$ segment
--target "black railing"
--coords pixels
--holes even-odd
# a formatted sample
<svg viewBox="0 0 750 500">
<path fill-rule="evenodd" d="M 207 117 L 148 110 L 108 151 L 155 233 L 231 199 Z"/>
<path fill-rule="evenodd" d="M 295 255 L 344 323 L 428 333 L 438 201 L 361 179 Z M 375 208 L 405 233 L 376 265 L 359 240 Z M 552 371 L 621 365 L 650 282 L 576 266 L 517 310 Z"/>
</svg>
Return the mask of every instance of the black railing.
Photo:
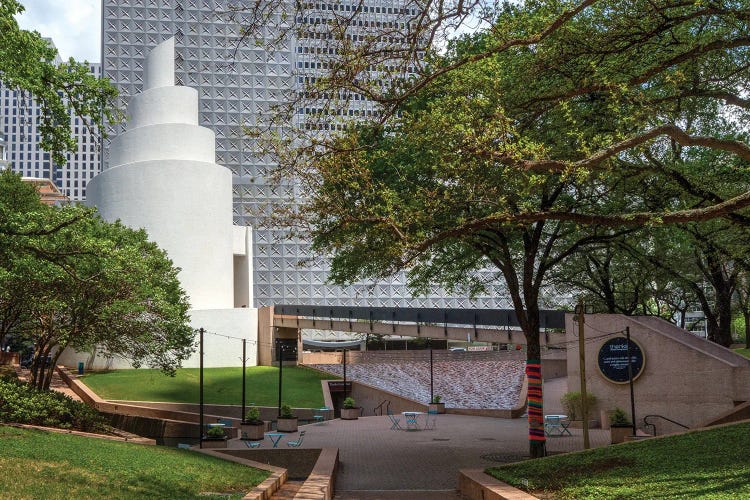
<svg viewBox="0 0 750 500">
<path fill-rule="evenodd" d="M 440 325 L 463 325 L 507 327 L 520 327 L 515 311 L 506 309 L 457 309 L 411 308 L 364 307 L 296 305 L 274 305 L 274 314 L 309 318 L 315 321 L 338 321 L 394 322 Z M 565 312 L 557 310 L 540 310 L 540 328 L 565 328 L 564 318 Z"/>
<path fill-rule="evenodd" d="M 386 407 L 386 411 L 388 411 L 390 406 L 390 401 L 388 400 L 384 400 L 372 410 L 374 415 L 382 416 L 383 414 L 383 406 L 385 403 Z"/>
<path fill-rule="evenodd" d="M 656 436 L 656 427 L 655 423 L 650 422 L 649 419 L 662 419 L 685 429 L 689 429 L 689 427 L 683 424 L 669 418 L 665 417 L 661 415 L 651 414 L 653 415 L 648 415 L 643 418 L 645 428 L 646 427 L 651 427 L 653 431 L 653 435 Z"/>
</svg>

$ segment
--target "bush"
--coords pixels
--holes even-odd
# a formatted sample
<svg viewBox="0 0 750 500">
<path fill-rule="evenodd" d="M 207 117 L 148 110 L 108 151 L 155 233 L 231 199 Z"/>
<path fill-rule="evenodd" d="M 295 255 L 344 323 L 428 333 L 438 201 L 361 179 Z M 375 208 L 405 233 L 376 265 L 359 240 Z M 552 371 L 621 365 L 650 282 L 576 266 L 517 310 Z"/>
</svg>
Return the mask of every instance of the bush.
<svg viewBox="0 0 750 500">
<path fill-rule="evenodd" d="M 17 372 L 13 366 L 9 365 L 0 365 L 0 380 L 14 380 L 18 378 Z"/>
<path fill-rule="evenodd" d="M 291 406 L 287 404 L 283 404 L 281 407 L 280 417 L 283 418 L 295 418 L 295 416 L 293 413 Z"/>
<path fill-rule="evenodd" d="M 40 390 L 21 382 L 0 379 L 0 422 L 18 423 L 78 430 L 88 432 L 105 430 L 105 421 L 96 410 L 63 394 L 57 392 Z"/>
<path fill-rule="evenodd" d="M 211 426 L 213 427 L 209 427 L 206 433 L 207 437 L 212 438 L 224 438 L 225 436 L 225 431 L 223 427 L 224 426 Z"/>
<path fill-rule="evenodd" d="M 441 402 L 442 397 L 439 395 L 434 395 L 432 399 L 431 403 L 436 404 L 442 403 Z"/>
<path fill-rule="evenodd" d="M 611 426 L 616 427 L 627 427 L 632 425 L 625 411 L 620 408 L 615 408 L 609 418 Z"/>
<path fill-rule="evenodd" d="M 253 407 L 248 408 L 246 413 L 244 423 L 253 424 L 257 425 L 258 424 L 263 424 L 263 422 L 260 418 L 260 411 L 257 407 Z"/>
<path fill-rule="evenodd" d="M 574 391 L 576 392 L 569 392 L 563 395 L 561 402 L 570 420 L 580 420 L 583 418 L 582 403 L 582 397 L 580 392 Z M 589 419 L 597 403 L 597 399 L 592 393 L 587 393 L 587 407 L 589 414 Z"/>
<path fill-rule="evenodd" d="M 356 404 L 355 400 L 351 397 L 347 397 L 343 402 L 343 408 L 346 409 L 351 409 L 356 408 Z"/>
</svg>

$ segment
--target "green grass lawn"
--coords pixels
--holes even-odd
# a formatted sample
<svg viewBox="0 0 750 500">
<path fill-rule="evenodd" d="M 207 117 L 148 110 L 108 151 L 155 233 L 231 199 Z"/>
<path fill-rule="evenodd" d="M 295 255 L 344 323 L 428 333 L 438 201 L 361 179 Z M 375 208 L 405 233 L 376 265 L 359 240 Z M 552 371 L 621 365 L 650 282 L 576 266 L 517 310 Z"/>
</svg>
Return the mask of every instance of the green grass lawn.
<svg viewBox="0 0 750 500">
<path fill-rule="evenodd" d="M 488 473 L 501 480 L 546 498 L 563 499 L 587 499 L 700 498 L 727 499 L 750 498 L 750 422 L 698 432 L 556 456 L 488 469 Z"/>
<path fill-rule="evenodd" d="M 739 354 L 743 355 L 747 357 L 750 357 L 750 349 L 746 349 L 746 348 L 744 349 L 735 349 L 735 352 Z"/>
<path fill-rule="evenodd" d="M 75 498 L 154 499 L 240 498 L 269 476 L 268 472 L 255 469 L 203 455 L 193 451 L 109 441 L 93 438 L 0 426 L 0 497 L 18 499 L 71 499 Z M 217 494 L 207 496 L 201 495 L 208 492 Z"/>
<path fill-rule="evenodd" d="M 180 402 L 197 403 L 199 399 L 199 369 L 179 369 L 175 377 L 166 376 L 158 370 L 142 369 L 133 369 L 99 373 L 90 373 L 81 379 L 103 399 L 169 402 Z M 320 380 L 334 378 L 304 367 L 283 367 L 283 402 L 297 408 L 314 408 L 323 407 L 324 403 Z M 204 398 L 206 403 L 241 405 L 242 368 L 204 368 Z M 277 367 L 247 367 L 246 388 L 247 404 L 253 403 L 260 406 L 276 406 L 278 399 L 278 385 L 279 371 Z"/>
</svg>

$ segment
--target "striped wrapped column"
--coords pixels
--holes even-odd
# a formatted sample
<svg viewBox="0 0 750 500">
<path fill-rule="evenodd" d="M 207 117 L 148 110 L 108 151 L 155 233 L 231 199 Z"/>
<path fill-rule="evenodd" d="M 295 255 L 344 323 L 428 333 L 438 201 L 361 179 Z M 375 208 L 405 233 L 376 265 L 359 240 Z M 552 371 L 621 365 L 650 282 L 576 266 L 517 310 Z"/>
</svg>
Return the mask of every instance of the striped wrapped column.
<svg viewBox="0 0 750 500">
<path fill-rule="evenodd" d="M 525 368 L 528 382 L 528 395 L 527 410 L 529 429 L 529 440 L 539 442 L 544 446 L 545 441 L 543 410 L 542 385 L 541 363 L 540 360 L 527 360 L 526 369 Z"/>
</svg>

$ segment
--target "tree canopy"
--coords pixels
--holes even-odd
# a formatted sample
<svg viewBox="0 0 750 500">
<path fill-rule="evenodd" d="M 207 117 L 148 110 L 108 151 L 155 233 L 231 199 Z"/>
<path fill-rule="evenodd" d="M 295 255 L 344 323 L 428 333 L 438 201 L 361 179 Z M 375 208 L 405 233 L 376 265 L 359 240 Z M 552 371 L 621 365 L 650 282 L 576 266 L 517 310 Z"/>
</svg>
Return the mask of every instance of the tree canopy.
<svg viewBox="0 0 750 500">
<path fill-rule="evenodd" d="M 0 0 L 0 77 L 5 87 L 23 94 L 29 100 L 34 99 L 39 106 L 40 115 L 31 119 L 38 120 L 37 128 L 41 137 L 40 146 L 46 151 L 50 152 L 55 163 L 63 166 L 66 162 L 65 151 L 75 152 L 76 143 L 72 133 L 69 115 L 69 109 L 92 131 L 105 132 L 104 123 L 120 120 L 120 113 L 115 105 L 117 92 L 107 79 L 99 79 L 90 73 L 88 64 L 77 62 L 72 58 L 61 64 L 56 64 L 57 52 L 38 32 L 20 29 L 14 16 L 25 9 L 17 0 Z"/>
<path fill-rule="evenodd" d="M 306 82 L 256 135 L 260 145 L 279 160 L 279 178 L 295 177 L 309 197 L 279 212 L 281 220 L 311 235 L 316 250 L 332 255 L 331 280 L 337 283 L 384 276 L 406 269 L 415 291 L 432 282 L 476 292 L 487 277 L 477 271 L 489 269 L 504 280 L 527 339 L 530 362 L 539 358 L 539 307 L 552 270 L 583 249 L 602 248 L 628 234 L 649 238 L 648 229 L 671 224 L 697 224 L 721 217 L 729 225 L 744 226 L 750 199 L 750 150 L 747 133 L 750 56 L 750 9 L 744 1 L 677 2 L 673 0 L 533 0 L 514 3 L 405 1 L 387 22 L 372 22 L 368 2 L 356 2 L 351 9 L 329 9 L 327 4 L 295 3 L 295 23 L 290 23 L 281 0 L 264 0 L 232 13 L 247 24 L 241 35 L 266 43 L 268 31 L 279 34 L 272 44 L 289 35 L 313 40 L 320 67 L 301 80 Z M 372 113 L 363 100 L 376 103 Z"/>
<path fill-rule="evenodd" d="M 194 332 L 189 325 L 187 298 L 177 279 L 177 270 L 162 250 L 148 240 L 144 230 L 135 231 L 120 224 L 104 222 L 92 209 L 79 206 L 50 207 L 42 204 L 33 187 L 22 182 L 19 175 L 4 171 L 0 176 L 0 217 L 8 228 L 0 233 L 0 333 L 33 342 L 32 382 L 39 387 L 47 387 L 54 364 L 64 349 L 69 347 L 83 352 L 96 350 L 100 355 L 125 357 L 136 366 L 143 364 L 171 372 L 192 353 Z M 48 355 L 53 363 L 45 363 Z"/>
</svg>

